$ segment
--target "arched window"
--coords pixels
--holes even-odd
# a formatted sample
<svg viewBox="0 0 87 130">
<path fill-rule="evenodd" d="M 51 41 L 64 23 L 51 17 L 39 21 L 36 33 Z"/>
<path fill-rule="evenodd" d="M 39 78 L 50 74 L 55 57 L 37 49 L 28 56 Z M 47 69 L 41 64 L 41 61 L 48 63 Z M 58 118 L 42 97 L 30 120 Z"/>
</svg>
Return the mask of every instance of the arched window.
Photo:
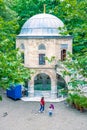
<svg viewBox="0 0 87 130">
<path fill-rule="evenodd" d="M 66 59 L 66 50 L 64 49 L 62 50 L 61 51 L 61 59 L 62 61 Z"/>
<path fill-rule="evenodd" d="M 46 50 L 46 48 L 44 44 L 40 44 L 38 48 L 38 50 Z"/>
<path fill-rule="evenodd" d="M 49 76 L 50 75 L 48 75 L 44 73 L 39 73 L 41 74 L 36 75 L 34 79 L 34 90 L 45 91 L 50 91 L 51 89 L 51 80 Z"/>
<path fill-rule="evenodd" d="M 22 62 L 23 64 L 24 62 L 24 52 L 21 52 Z"/>
<path fill-rule="evenodd" d="M 24 50 L 25 48 L 23 42 L 20 46 L 20 48 Z"/>
</svg>

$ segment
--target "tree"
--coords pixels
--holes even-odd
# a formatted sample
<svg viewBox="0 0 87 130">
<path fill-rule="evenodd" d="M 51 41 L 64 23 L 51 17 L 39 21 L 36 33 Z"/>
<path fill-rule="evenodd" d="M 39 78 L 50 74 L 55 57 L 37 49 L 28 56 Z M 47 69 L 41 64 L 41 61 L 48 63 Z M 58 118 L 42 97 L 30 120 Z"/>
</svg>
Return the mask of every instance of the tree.
<svg viewBox="0 0 87 130">
<path fill-rule="evenodd" d="M 85 0 L 70 0 L 72 1 L 68 0 L 56 0 L 58 3 L 59 4 L 55 6 L 54 13 L 55 15 L 59 16 L 59 17 L 64 23 L 67 29 L 67 32 L 63 35 L 68 34 L 69 34 L 73 36 L 73 52 L 75 53 L 79 53 L 80 55 L 82 51 L 83 54 L 83 49 L 87 48 L 87 23 L 86 25 L 87 21 L 87 1 Z"/>
<path fill-rule="evenodd" d="M 54 13 L 53 10 L 55 6 L 56 4 L 57 6 L 57 4 L 56 0 L 13 0 L 15 1 L 11 0 L 4 0 L 6 1 L 8 6 L 17 13 L 19 17 L 18 22 L 20 26 L 19 30 L 18 31 L 19 34 L 21 28 L 23 25 L 27 20 L 28 19 L 34 15 L 38 14 L 39 13 L 43 13 L 44 11 L 44 4 L 46 4 L 46 13 Z"/>
<path fill-rule="evenodd" d="M 0 30 L 1 28 L 0 35 L 0 87 L 7 88 L 10 84 L 19 83 L 23 83 L 26 79 L 30 79 L 30 76 L 31 72 L 27 67 L 26 69 L 22 63 L 22 59 L 21 56 L 18 51 L 18 49 L 15 49 L 15 44 L 16 32 L 19 26 L 17 20 L 16 16 L 18 15 L 13 11 L 9 9 L 9 8 L 3 0 L 1 0 L 0 3 L 0 15 L 1 13 L 0 18 Z"/>
<path fill-rule="evenodd" d="M 15 1 L 11 0 L 6 0 L 7 4 L 10 9 L 15 11 L 17 13 L 18 17 L 19 17 L 18 22 L 20 26 L 18 32 L 16 33 L 19 33 L 20 29 L 25 22 L 26 21 L 28 21 L 26 20 L 37 13 L 35 12 L 39 12 L 38 4 L 38 0 L 13 0 Z"/>
<path fill-rule="evenodd" d="M 81 53 L 84 48 L 87 47 L 87 27 L 86 23 L 87 17 L 87 8 L 86 10 L 87 4 L 87 0 L 55 0 L 23 0 L 4 0 L 7 4 L 9 8 L 10 8 L 16 12 L 18 16 L 19 17 L 18 22 L 20 26 L 17 33 L 19 33 L 20 29 L 28 18 L 32 17 L 34 15 L 39 13 L 43 13 L 43 5 L 46 4 L 46 13 L 50 13 L 58 17 L 64 22 L 65 26 L 66 29 L 67 27 L 67 32 L 64 33 L 64 35 L 65 35 L 69 34 L 73 36 L 73 52 L 76 53 Z"/>
<path fill-rule="evenodd" d="M 79 88 L 87 84 L 87 50 L 85 53 L 86 55 L 81 56 L 75 55 L 68 53 L 68 57 L 65 61 L 61 62 L 60 61 L 60 66 L 64 67 L 63 68 L 63 70 L 61 70 L 62 75 L 65 76 L 69 76 L 70 80 L 69 79 L 68 85 L 70 88 L 71 90 L 72 88 L 75 93 L 77 89 L 78 91 L 79 89 Z"/>
<path fill-rule="evenodd" d="M 0 41 L 0 55 L 2 58 L 2 60 L 0 62 L 0 70 L 2 73 L 2 70 L 6 67 L 4 66 L 8 67 L 6 69 L 8 70 L 10 65 L 6 65 L 9 63 L 8 62 L 14 63 L 13 61 L 19 66 L 21 66 L 21 58 L 18 59 L 16 56 L 18 56 L 18 52 L 15 48 L 15 39 L 17 34 L 19 33 L 20 29 L 26 20 L 30 17 L 38 13 L 43 13 L 43 4 L 46 4 L 46 13 L 50 13 L 59 17 L 64 23 L 66 28 L 67 28 L 67 32 L 64 32 L 64 36 L 65 34 L 69 34 L 73 36 L 74 38 L 74 42 L 73 47 L 74 53 L 78 53 L 78 59 L 81 66 L 83 67 L 83 64 L 85 64 L 85 61 L 80 60 L 80 58 L 83 58 L 83 54 L 86 55 L 87 56 L 85 48 L 87 48 L 87 27 L 86 23 L 87 17 L 87 11 L 86 9 L 87 5 L 87 1 L 85 0 L 72 0 L 74 1 L 66 0 L 25 0 L 0 0 Z M 1 74 L 1 79 L 5 77 L 4 72 L 3 75 Z M 11 58 L 9 62 L 8 60 L 10 55 Z M 18 69 L 16 69 L 16 76 Z M 17 65 L 12 65 L 15 66 Z M 83 73 L 86 71 L 82 72 Z M 13 56 L 14 54 L 14 58 Z M 84 57 L 85 60 L 85 56 Z M 3 63 L 3 67 L 2 65 Z M 17 64 L 18 63 L 20 64 Z M 14 74 L 14 71 L 13 72 Z"/>
</svg>

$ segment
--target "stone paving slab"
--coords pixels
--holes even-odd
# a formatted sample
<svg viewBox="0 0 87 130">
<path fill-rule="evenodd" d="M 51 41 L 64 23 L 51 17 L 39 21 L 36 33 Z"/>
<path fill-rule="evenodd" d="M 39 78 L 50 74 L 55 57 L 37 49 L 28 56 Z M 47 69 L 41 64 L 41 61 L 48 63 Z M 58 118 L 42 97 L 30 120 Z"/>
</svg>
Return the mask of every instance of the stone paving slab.
<svg viewBox="0 0 87 130">
<path fill-rule="evenodd" d="M 39 108 L 40 107 L 39 102 L 33 101 L 28 101 L 26 102 L 22 100 L 19 100 L 15 101 L 9 98 L 8 99 L 4 93 L 3 97 L 3 101 L 1 102 L 0 103 L 0 130 L 87 130 L 87 112 L 81 113 L 81 112 L 74 109 L 67 105 L 64 101 L 60 102 L 53 102 L 55 109 L 52 117 L 49 117 L 48 114 L 48 110 L 50 103 L 51 102 L 46 102 L 45 108 L 45 112 L 44 113 L 40 113 L 38 112 Z"/>
<path fill-rule="evenodd" d="M 22 97 L 21 100 L 26 101 L 40 101 L 41 97 Z M 60 97 L 62 98 L 51 99 L 53 98 L 45 98 L 45 101 L 48 102 L 60 102 L 65 100 L 67 98 Z"/>
</svg>

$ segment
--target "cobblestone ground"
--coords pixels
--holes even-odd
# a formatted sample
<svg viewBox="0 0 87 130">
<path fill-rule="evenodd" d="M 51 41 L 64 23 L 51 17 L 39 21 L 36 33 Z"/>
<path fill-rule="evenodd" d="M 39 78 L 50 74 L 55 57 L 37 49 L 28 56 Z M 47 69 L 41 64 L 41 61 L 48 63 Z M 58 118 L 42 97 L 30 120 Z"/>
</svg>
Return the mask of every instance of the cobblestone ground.
<svg viewBox="0 0 87 130">
<path fill-rule="evenodd" d="M 54 103 L 55 108 L 53 116 L 51 117 L 48 116 L 48 107 L 50 103 L 46 102 L 45 108 L 45 112 L 44 113 L 40 113 L 38 112 L 39 106 L 39 102 L 27 102 L 20 100 L 15 101 L 9 98 L 8 99 L 4 93 L 3 97 L 3 101 L 0 101 L 0 130 L 87 130 L 87 112 L 85 112 L 81 113 L 81 112 L 74 109 L 64 103 L 64 101 L 62 102 Z"/>
</svg>

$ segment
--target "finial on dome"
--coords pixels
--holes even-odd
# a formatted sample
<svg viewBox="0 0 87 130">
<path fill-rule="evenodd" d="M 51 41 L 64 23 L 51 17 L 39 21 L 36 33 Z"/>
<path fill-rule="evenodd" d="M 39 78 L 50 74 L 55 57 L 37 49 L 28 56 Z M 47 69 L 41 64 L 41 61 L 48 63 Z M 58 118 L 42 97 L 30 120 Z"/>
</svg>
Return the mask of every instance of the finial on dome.
<svg viewBox="0 0 87 130">
<path fill-rule="evenodd" d="M 44 4 L 44 13 L 46 13 L 46 4 Z"/>
</svg>

